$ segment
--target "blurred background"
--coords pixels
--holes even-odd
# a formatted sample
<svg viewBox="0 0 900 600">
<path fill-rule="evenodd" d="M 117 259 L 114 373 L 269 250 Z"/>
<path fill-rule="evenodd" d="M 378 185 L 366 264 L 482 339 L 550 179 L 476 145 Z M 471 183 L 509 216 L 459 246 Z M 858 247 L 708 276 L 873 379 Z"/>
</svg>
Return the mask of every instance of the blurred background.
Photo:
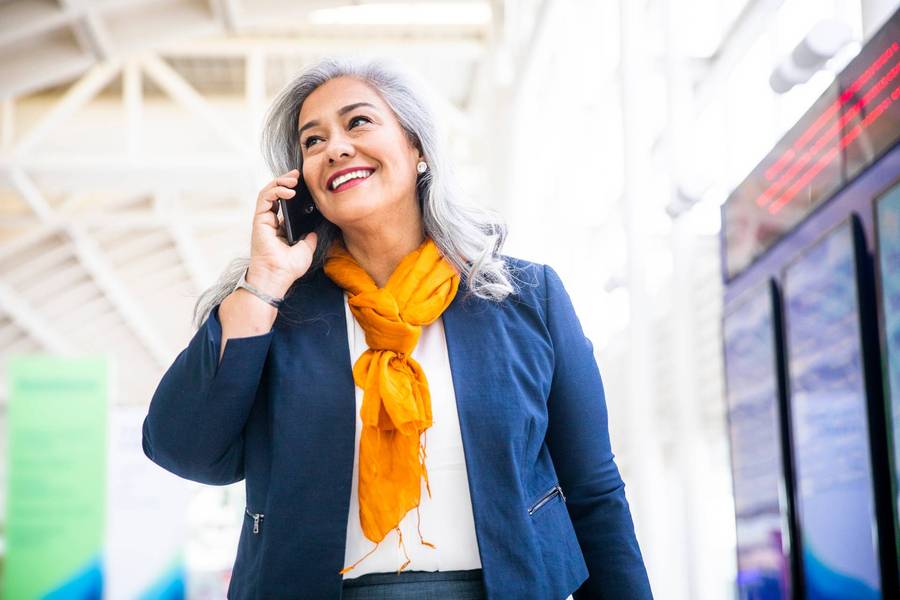
<svg viewBox="0 0 900 600">
<path fill-rule="evenodd" d="M 244 513 L 243 483 L 216 488 L 181 480 L 148 461 L 140 448 L 141 423 L 158 381 L 192 335 L 193 304 L 233 257 L 249 254 L 250 221 L 258 191 L 271 177 L 259 154 L 259 132 L 269 100 L 305 66 L 325 54 L 383 56 L 399 60 L 425 82 L 465 188 L 474 201 L 498 211 L 510 224 L 506 254 L 552 265 L 560 273 L 594 349 L 606 387 L 612 441 L 656 598 L 682 600 L 791 597 L 785 586 L 758 596 L 740 589 L 722 323 L 730 272 L 722 267 L 722 206 L 892 18 L 900 2 L 889 0 L 480 0 L 393 2 L 307 0 L 0 0 L 0 561 L 7 597 L 37 598 L 64 584 L 69 598 L 92 598 L 101 584 L 104 598 L 224 598 Z M 56 530 L 68 543 L 38 552 L 28 542 Z M 783 563 L 768 566 L 790 581 L 791 544 L 779 537 Z M 775 524 L 787 535 L 793 512 L 778 511 Z M 896 141 L 898 121 L 887 124 Z"/>
</svg>

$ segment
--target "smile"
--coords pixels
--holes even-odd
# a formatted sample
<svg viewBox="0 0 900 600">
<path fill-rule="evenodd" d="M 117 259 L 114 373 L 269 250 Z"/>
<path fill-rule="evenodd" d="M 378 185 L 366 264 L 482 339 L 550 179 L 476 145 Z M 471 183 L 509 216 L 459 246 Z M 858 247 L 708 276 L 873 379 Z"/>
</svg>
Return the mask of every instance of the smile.
<svg viewBox="0 0 900 600">
<path fill-rule="evenodd" d="M 330 183 L 329 187 L 330 191 L 337 193 L 360 184 L 366 180 L 375 171 L 372 169 L 363 168 L 351 171 L 334 178 Z"/>
</svg>

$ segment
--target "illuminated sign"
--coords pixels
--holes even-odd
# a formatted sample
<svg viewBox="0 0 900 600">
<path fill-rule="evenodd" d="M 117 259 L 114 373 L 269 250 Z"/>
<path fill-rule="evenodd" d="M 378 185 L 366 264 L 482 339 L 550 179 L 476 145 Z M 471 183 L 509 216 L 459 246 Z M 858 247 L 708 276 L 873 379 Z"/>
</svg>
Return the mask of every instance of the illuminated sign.
<svg viewBox="0 0 900 600">
<path fill-rule="evenodd" d="M 743 182 L 731 194 L 722 209 L 725 252 L 724 270 L 726 279 L 732 279 L 820 205 L 893 146 L 900 136 L 900 12 L 897 11 L 860 53 L 837 77 L 828 89 Z"/>
</svg>

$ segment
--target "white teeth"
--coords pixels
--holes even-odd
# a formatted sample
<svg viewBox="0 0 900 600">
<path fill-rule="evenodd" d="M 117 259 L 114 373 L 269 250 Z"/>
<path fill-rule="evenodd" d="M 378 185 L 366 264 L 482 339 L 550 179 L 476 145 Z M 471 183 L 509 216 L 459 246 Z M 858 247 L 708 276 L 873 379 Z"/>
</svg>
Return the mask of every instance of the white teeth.
<svg viewBox="0 0 900 600">
<path fill-rule="evenodd" d="M 332 191 L 345 182 L 355 178 L 366 178 L 373 172 L 368 170 L 357 170 L 340 176 L 336 178 L 332 181 L 331 187 Z"/>
</svg>

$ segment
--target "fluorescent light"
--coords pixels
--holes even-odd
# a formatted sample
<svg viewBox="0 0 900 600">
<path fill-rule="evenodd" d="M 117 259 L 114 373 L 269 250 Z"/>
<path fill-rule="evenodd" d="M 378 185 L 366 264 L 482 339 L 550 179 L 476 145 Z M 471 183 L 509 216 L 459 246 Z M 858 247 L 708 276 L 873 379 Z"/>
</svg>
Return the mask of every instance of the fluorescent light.
<svg viewBox="0 0 900 600">
<path fill-rule="evenodd" d="M 442 2 L 436 3 L 386 2 L 343 6 L 334 8 L 320 9 L 309 12 L 309 21 L 314 24 L 329 25 L 487 25 L 491 19 L 491 11 L 487 2 Z"/>
</svg>

